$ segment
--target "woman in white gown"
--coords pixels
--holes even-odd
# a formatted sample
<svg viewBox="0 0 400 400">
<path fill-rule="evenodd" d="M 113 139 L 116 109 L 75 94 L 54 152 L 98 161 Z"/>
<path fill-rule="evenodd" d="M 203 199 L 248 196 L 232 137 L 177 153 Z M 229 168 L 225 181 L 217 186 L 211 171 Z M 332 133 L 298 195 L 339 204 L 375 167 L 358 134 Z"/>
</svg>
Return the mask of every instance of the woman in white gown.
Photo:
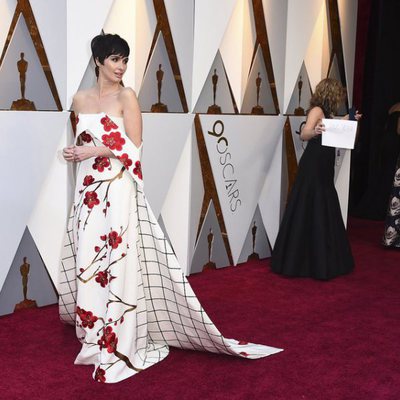
<svg viewBox="0 0 400 400">
<path fill-rule="evenodd" d="M 74 95 L 73 107 L 77 117 L 77 138 L 83 145 L 64 148 L 64 157 L 68 162 L 78 162 L 74 204 L 69 221 L 62 259 L 59 288 L 61 320 L 76 325 L 77 335 L 83 346 L 74 363 L 95 365 L 93 376 L 99 382 L 118 382 L 158 362 L 167 356 L 169 345 L 181 348 L 229 354 L 249 358 L 260 358 L 280 351 L 280 349 L 224 338 L 206 314 L 183 274 L 176 258 L 153 214 L 144 195 L 140 159 L 142 143 L 142 130 L 141 113 L 135 93 L 131 88 L 125 88 L 120 84 L 128 63 L 129 47 L 125 40 L 116 35 L 97 35 L 92 42 L 92 51 L 98 77 L 97 86 Z"/>
</svg>

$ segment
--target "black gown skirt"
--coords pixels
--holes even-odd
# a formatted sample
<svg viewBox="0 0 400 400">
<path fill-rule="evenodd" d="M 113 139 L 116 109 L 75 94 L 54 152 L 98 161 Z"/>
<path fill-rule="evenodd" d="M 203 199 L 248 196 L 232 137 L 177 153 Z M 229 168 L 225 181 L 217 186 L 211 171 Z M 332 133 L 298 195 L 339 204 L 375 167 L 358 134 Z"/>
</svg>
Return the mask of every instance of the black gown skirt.
<svg viewBox="0 0 400 400">
<path fill-rule="evenodd" d="M 322 280 L 327 280 L 343 274 L 349 273 L 354 267 L 354 263 L 341 213 L 338 196 L 334 184 L 335 148 L 322 146 L 320 136 L 309 141 L 300 161 L 296 178 L 289 199 L 272 254 L 271 265 L 273 271 L 287 276 L 300 277 L 310 277 Z"/>
</svg>

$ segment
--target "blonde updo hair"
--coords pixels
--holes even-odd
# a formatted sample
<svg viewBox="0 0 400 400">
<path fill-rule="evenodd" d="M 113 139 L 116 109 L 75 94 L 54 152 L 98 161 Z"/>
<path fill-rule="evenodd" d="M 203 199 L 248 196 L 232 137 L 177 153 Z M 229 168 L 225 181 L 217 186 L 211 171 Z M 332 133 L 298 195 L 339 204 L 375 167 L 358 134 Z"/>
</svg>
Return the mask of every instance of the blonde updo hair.
<svg viewBox="0 0 400 400">
<path fill-rule="evenodd" d="M 326 78 L 319 82 L 316 87 L 314 93 L 311 98 L 310 103 L 310 109 L 317 106 L 321 107 L 326 117 L 336 114 L 341 104 L 344 100 L 345 96 L 345 92 L 343 87 L 341 83 L 335 79 L 330 78 Z"/>
</svg>

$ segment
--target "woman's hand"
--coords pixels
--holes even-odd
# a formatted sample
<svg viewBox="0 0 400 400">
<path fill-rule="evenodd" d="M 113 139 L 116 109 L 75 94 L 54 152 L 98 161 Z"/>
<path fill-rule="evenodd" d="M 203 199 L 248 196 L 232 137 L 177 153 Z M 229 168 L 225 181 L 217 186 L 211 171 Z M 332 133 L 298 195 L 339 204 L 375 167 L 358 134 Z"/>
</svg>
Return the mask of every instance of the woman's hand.
<svg viewBox="0 0 400 400">
<path fill-rule="evenodd" d="M 75 146 L 74 149 L 74 161 L 79 162 L 83 161 L 90 158 L 95 157 L 98 155 L 97 148 L 92 146 Z"/>
<path fill-rule="evenodd" d="M 64 159 L 68 162 L 73 162 L 74 160 L 74 150 L 75 146 L 68 146 L 63 149 L 63 155 Z"/>
<path fill-rule="evenodd" d="M 355 119 L 358 121 L 360 121 L 362 117 L 362 114 L 358 112 L 360 111 L 356 110 L 355 115 Z"/>
<path fill-rule="evenodd" d="M 319 120 L 317 124 L 314 129 L 315 135 L 315 136 L 320 135 L 325 131 L 325 126 L 322 122 L 322 120 Z"/>
</svg>

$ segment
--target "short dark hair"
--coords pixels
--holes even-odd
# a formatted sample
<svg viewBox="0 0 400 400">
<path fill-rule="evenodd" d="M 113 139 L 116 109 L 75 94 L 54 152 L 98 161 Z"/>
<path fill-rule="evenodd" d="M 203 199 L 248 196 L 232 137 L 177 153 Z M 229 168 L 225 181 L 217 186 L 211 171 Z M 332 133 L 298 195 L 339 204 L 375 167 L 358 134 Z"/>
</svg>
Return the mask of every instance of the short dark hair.
<svg viewBox="0 0 400 400">
<path fill-rule="evenodd" d="M 117 34 L 102 34 L 94 37 L 91 42 L 91 46 L 92 54 L 94 61 L 98 60 L 103 65 L 105 59 L 112 55 L 118 55 L 122 57 L 128 57 L 130 52 L 129 46 L 127 42 Z"/>
</svg>

